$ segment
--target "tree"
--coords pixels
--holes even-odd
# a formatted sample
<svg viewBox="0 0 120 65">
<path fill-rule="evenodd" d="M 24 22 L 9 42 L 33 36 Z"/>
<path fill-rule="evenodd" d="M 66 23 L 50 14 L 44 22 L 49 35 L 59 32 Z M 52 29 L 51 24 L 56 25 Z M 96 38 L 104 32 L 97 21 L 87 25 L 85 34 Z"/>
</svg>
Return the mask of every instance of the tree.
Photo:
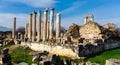
<svg viewBox="0 0 120 65">
<path fill-rule="evenodd" d="M 18 33 L 19 32 L 23 34 L 25 33 L 25 27 L 21 27 L 17 28 L 16 32 Z"/>
</svg>

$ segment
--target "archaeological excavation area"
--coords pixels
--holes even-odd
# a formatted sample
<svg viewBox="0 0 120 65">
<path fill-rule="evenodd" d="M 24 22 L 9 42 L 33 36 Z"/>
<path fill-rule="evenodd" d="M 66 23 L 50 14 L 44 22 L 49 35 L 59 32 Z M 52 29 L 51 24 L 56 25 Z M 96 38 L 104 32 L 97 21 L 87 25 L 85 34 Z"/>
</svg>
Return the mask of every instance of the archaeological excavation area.
<svg viewBox="0 0 120 65">
<path fill-rule="evenodd" d="M 35 11 L 30 14 L 29 13 L 28 22 L 25 27 L 25 34 L 20 34 L 22 33 L 17 34 L 16 31 L 16 24 L 17 22 L 15 17 L 13 20 L 12 38 L 14 40 L 15 44 L 20 44 L 29 46 L 32 49 L 36 51 L 47 51 L 53 54 L 55 54 L 72 57 L 74 58 L 81 57 L 86 57 L 93 56 L 102 52 L 106 50 L 107 50 L 119 47 L 120 45 L 119 41 L 120 37 L 119 32 L 118 32 L 115 24 L 111 23 L 106 24 L 102 26 L 98 24 L 98 23 L 94 21 L 94 16 L 91 14 L 84 16 L 84 23 L 83 25 L 79 25 L 74 23 L 70 25 L 68 29 L 63 33 L 62 31 L 61 33 L 61 15 L 60 13 L 54 14 L 54 8 L 50 8 L 50 16 L 48 16 L 49 9 L 47 8 L 46 8 L 43 13 L 44 15 L 42 21 L 42 15 L 41 17 L 42 12 L 41 11 L 35 12 Z M 54 16 L 55 14 L 56 16 L 56 17 Z M 47 20 L 50 19 L 50 21 Z M 56 21 L 56 25 L 55 23 Z"/>
<path fill-rule="evenodd" d="M 63 31 L 62 29 L 61 22 L 63 23 L 65 23 L 61 21 L 61 16 L 63 16 L 59 13 L 54 14 L 56 9 L 52 8 L 49 9 L 45 7 L 44 12 L 40 11 L 40 9 L 38 12 L 34 11 L 28 15 L 28 21 L 25 26 L 25 33 L 17 32 L 16 31 L 17 18 L 15 16 L 13 19 L 12 32 L 12 36 L 11 38 L 16 45 L 19 45 L 24 47 L 28 47 L 34 51 L 39 52 L 44 52 L 53 55 L 54 59 L 56 56 L 58 61 L 59 61 L 59 58 L 57 57 L 61 56 L 69 58 L 65 61 L 66 60 L 63 60 L 64 64 L 68 62 L 69 63 L 65 65 L 75 65 L 71 63 L 71 59 L 83 59 L 95 56 L 100 54 L 104 52 L 105 51 L 120 47 L 120 32 L 116 25 L 112 23 L 109 23 L 104 25 L 100 25 L 98 20 L 98 22 L 97 22 L 94 20 L 95 16 L 91 14 L 84 16 L 83 19 L 84 24 L 76 24 L 73 22 L 74 23 L 70 25 L 69 28 Z M 48 61 L 51 59 L 43 59 L 43 61 Z M 93 64 L 89 62 L 85 65 L 91 65 Z M 79 63 L 79 65 L 84 65 L 84 63 Z M 107 60 L 108 63 L 106 65 L 108 64 L 109 65 L 109 61 L 111 61 L 112 60 Z M 34 61 L 36 58 L 35 56 L 32 60 Z M 43 13 L 43 17 L 42 14 L 42 12 Z M 33 54 L 34 55 L 32 52 L 31 55 Z M 52 59 L 51 63 L 53 61 Z M 42 61 L 41 64 L 43 63 Z M 56 60 L 55 62 L 57 62 Z"/>
</svg>

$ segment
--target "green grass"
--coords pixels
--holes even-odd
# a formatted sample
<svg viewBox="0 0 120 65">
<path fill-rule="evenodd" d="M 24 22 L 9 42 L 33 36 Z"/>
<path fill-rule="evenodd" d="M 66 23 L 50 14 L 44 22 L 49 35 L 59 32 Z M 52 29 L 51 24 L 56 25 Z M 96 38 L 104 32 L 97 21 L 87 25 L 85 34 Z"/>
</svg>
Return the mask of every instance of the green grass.
<svg viewBox="0 0 120 65">
<path fill-rule="evenodd" d="M 29 54 L 32 50 L 28 48 L 22 47 L 21 46 L 12 51 L 12 53 L 10 54 L 13 62 L 16 63 L 25 62 L 29 63 L 29 65 L 32 63 L 32 56 L 29 55 Z"/>
<path fill-rule="evenodd" d="M 105 65 L 106 60 L 111 58 L 120 59 L 120 48 L 117 48 L 115 49 L 103 52 L 101 55 L 90 58 L 86 59 L 86 61 L 90 61 L 94 63 L 99 63 L 101 65 Z"/>
</svg>

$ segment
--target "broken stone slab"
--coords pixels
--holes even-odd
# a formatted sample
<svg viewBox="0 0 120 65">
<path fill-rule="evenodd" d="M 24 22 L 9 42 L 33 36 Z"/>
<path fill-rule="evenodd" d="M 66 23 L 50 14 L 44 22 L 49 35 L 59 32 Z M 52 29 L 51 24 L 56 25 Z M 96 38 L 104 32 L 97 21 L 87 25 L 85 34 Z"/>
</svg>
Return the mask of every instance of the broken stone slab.
<svg viewBox="0 0 120 65">
<path fill-rule="evenodd" d="M 108 59 L 107 61 L 106 59 L 106 64 L 104 65 L 120 65 L 120 60 L 116 59 Z"/>
</svg>

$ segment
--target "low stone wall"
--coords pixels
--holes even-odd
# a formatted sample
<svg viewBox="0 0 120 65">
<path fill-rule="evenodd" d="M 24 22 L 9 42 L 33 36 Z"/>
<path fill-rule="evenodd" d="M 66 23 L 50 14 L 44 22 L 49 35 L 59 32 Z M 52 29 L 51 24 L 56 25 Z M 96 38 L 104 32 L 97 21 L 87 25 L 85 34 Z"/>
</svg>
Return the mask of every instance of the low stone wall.
<svg viewBox="0 0 120 65">
<path fill-rule="evenodd" d="M 61 46 L 53 46 L 45 44 L 34 43 L 22 42 L 21 43 L 22 46 L 26 45 L 30 47 L 28 48 L 30 48 L 35 51 L 42 51 L 40 52 L 45 51 L 47 51 L 52 54 L 57 54 L 57 55 L 70 57 L 74 59 L 74 58 L 78 58 L 78 54 L 75 53 L 75 51 L 74 53 L 72 49 L 63 47 Z"/>
<path fill-rule="evenodd" d="M 114 49 L 115 48 L 120 47 L 120 42 L 113 42 L 111 43 L 106 43 L 95 45 L 90 44 L 86 45 L 85 46 L 81 44 L 82 45 L 78 45 L 79 49 L 78 52 L 78 56 L 81 57 L 89 57 L 94 56 L 101 53 L 106 50 Z"/>
</svg>

